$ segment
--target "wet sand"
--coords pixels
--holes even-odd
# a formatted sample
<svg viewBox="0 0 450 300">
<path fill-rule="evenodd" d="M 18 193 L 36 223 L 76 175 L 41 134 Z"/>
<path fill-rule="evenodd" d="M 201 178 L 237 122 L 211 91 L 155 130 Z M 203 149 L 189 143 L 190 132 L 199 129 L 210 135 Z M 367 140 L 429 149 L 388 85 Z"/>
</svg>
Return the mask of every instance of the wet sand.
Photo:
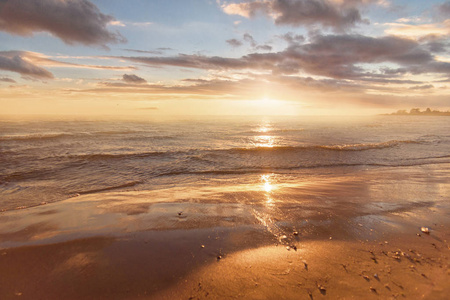
<svg viewBox="0 0 450 300">
<path fill-rule="evenodd" d="M 0 299 L 7 299 L 319 299 L 323 298 L 364 299 L 446 299 L 450 293 L 449 247 L 450 231 L 450 169 L 448 165 L 418 167 L 362 169 L 319 170 L 305 174 L 265 174 L 239 180 L 226 177 L 202 181 L 195 185 L 170 187 L 162 190 L 142 192 L 114 192 L 76 196 L 61 202 L 0 213 Z M 421 227 L 429 228 L 429 233 L 421 232 Z"/>
</svg>

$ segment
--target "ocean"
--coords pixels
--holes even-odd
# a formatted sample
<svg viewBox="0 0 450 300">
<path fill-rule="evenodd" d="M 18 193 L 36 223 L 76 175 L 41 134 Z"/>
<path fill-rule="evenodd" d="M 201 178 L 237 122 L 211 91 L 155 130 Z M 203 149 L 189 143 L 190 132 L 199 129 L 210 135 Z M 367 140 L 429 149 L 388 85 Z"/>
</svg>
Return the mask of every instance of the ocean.
<svg viewBox="0 0 450 300">
<path fill-rule="evenodd" d="M 261 183 L 266 190 L 272 188 L 267 183 L 269 176 L 279 184 L 313 173 L 317 176 L 362 170 L 434 165 L 445 167 L 450 161 L 450 123 L 448 117 L 419 116 L 318 117 L 299 117 L 215 117 L 191 118 L 164 120 L 122 120 L 56 119 L 34 121 L 5 119 L 0 121 L 0 210 L 10 210 L 65 200 L 81 195 L 133 191 L 155 191 L 174 187 L 188 189 L 198 186 L 213 186 L 233 182 L 233 187 L 242 184 Z"/>
</svg>

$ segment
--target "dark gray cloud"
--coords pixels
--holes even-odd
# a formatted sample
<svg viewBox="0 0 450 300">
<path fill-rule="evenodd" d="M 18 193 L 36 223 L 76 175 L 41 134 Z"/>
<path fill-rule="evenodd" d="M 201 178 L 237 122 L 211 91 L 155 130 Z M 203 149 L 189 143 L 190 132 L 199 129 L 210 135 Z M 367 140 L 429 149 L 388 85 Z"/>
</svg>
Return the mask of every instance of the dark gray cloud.
<svg viewBox="0 0 450 300">
<path fill-rule="evenodd" d="M 420 73 L 430 72 L 435 73 L 450 73 L 450 64 L 442 62 L 437 62 L 427 49 L 421 44 L 413 40 L 390 36 L 377 38 L 358 35 L 314 35 L 308 44 L 291 43 L 284 51 L 273 53 L 252 53 L 238 58 L 212 57 L 200 55 L 183 55 L 168 57 L 121 57 L 121 58 L 153 66 L 172 66 L 212 70 L 219 70 L 223 69 L 234 70 L 250 69 L 271 71 L 276 74 L 294 74 L 302 71 L 314 75 L 319 75 L 337 79 L 366 79 L 370 78 L 385 79 L 409 72 Z M 382 69 L 368 72 L 360 64 L 380 64 L 382 63 L 393 63 L 399 65 L 399 70 Z"/>
<path fill-rule="evenodd" d="M 16 83 L 16 81 L 10 78 L 6 77 L 0 77 L 0 82 L 15 83 Z"/>
<path fill-rule="evenodd" d="M 257 45 L 256 41 L 255 40 L 252 35 L 251 35 L 247 33 L 246 32 L 243 36 L 244 41 L 248 42 L 252 47 L 256 47 Z"/>
<path fill-rule="evenodd" d="M 233 47 L 237 47 L 242 46 L 243 43 L 240 41 L 236 39 L 230 39 L 226 41 L 227 43 Z"/>
<path fill-rule="evenodd" d="M 159 55 L 163 54 L 163 51 L 161 50 L 145 50 L 129 49 L 122 49 L 129 52 L 131 52 L 145 54 L 150 54 Z"/>
<path fill-rule="evenodd" d="M 443 3 L 435 6 L 435 14 L 439 19 L 444 20 L 450 18 L 450 1 L 447 1 Z"/>
<path fill-rule="evenodd" d="M 107 27 L 109 23 L 115 20 L 112 16 L 104 14 L 91 2 L 87 0 L 2 0 L 0 3 L 0 30 L 13 34 L 24 36 L 29 36 L 36 32 L 48 32 L 57 37 L 68 44 L 80 43 L 86 45 L 94 45 L 106 47 L 106 44 L 113 43 L 124 42 L 125 40 L 119 33 L 110 31 Z"/>
<path fill-rule="evenodd" d="M 411 87 L 408 89 L 417 90 L 422 90 L 433 89 L 434 87 L 433 85 L 429 84 L 425 85 L 420 85 Z"/>
<path fill-rule="evenodd" d="M 46 70 L 28 61 L 23 59 L 22 56 L 13 52 L 0 52 L 0 69 L 4 70 L 18 73 L 25 77 L 29 77 L 35 79 L 48 79 L 53 78 L 53 74 Z"/>
<path fill-rule="evenodd" d="M 123 80 L 124 81 L 128 83 L 136 83 L 138 84 L 144 83 L 148 82 L 144 79 L 136 75 L 132 74 L 124 74 L 122 78 Z"/>
<path fill-rule="evenodd" d="M 260 45 L 256 46 L 256 48 L 257 50 L 270 51 L 273 49 L 272 46 L 268 45 Z"/>
<path fill-rule="evenodd" d="M 304 42 L 305 41 L 305 37 L 302 35 L 297 35 L 291 32 L 290 32 L 283 35 L 277 36 L 278 37 L 286 41 L 287 43 L 292 44 L 296 44 L 300 43 L 300 44 Z"/>
<path fill-rule="evenodd" d="M 364 0 L 342 1 L 342 3 L 325 0 L 266 0 L 248 1 L 249 0 L 237 3 L 226 3 L 221 6 L 227 14 L 236 14 L 251 17 L 261 14 L 272 17 L 277 25 L 308 26 L 319 25 L 341 31 L 354 26 L 359 23 L 368 23 L 362 17 L 360 11 L 361 6 L 376 2 L 373 0 Z"/>
</svg>

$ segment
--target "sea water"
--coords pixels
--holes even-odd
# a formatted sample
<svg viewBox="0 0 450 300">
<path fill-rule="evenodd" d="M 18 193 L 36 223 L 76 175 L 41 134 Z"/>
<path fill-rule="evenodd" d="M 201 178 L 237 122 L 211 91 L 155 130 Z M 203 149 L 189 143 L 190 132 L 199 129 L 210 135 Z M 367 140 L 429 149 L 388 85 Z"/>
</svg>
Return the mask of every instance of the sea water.
<svg viewBox="0 0 450 300">
<path fill-rule="evenodd" d="M 162 120 L 105 120 L 68 118 L 33 120 L 1 119 L 0 124 L 0 209 L 8 210 L 64 200 L 77 195 L 98 194 L 110 191 L 140 191 L 155 190 L 171 187 L 183 187 L 187 189 L 201 181 L 203 185 L 215 186 L 217 179 L 233 181 L 237 184 L 254 180 L 255 174 L 264 179 L 265 174 L 289 176 L 301 176 L 311 171 L 324 175 L 360 169 L 377 169 L 385 167 L 400 168 L 407 166 L 420 166 L 433 165 L 445 167 L 450 163 L 450 121 L 449 117 L 415 116 L 327 117 L 299 117 L 209 117 Z"/>
</svg>

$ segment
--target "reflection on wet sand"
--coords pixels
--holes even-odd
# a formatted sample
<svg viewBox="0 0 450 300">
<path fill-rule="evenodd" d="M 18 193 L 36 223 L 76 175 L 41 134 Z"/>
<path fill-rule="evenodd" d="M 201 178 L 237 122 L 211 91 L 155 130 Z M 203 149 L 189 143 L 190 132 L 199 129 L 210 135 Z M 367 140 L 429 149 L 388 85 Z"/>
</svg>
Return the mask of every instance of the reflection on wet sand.
<svg viewBox="0 0 450 300">
<path fill-rule="evenodd" d="M 449 184 L 444 180 L 450 173 L 444 169 L 434 170 L 430 167 L 426 170 L 415 168 L 400 172 L 387 169 L 378 171 L 354 170 L 337 175 L 295 174 L 256 174 L 243 180 L 230 178 L 216 179 L 214 185 L 206 180 L 197 184 L 143 192 L 101 193 L 81 196 L 61 202 L 0 214 L 0 277 L 9 280 L 0 289 L 0 298 L 10 298 L 20 292 L 24 299 L 45 298 L 44 291 L 53 298 L 78 299 L 86 296 L 102 298 L 114 297 L 121 298 L 152 297 L 172 298 L 206 297 L 206 292 L 215 299 L 241 293 L 243 298 L 260 298 L 266 295 L 293 299 L 301 292 L 304 298 L 322 295 L 316 284 L 326 286 L 327 294 L 343 297 L 351 295 L 388 297 L 396 293 L 383 287 L 387 283 L 392 290 L 397 289 L 392 282 L 401 282 L 405 295 L 413 295 L 415 284 L 427 295 L 442 296 L 445 291 L 445 267 L 449 265 L 443 251 L 448 248 Z M 403 283 L 401 270 L 412 264 L 416 271 L 407 274 L 409 283 Z M 370 286 L 366 286 L 364 277 L 377 273 L 382 280 L 371 279 Z M 431 234 L 418 236 L 421 226 L 430 227 Z M 401 194 L 391 191 L 386 198 L 386 189 L 392 189 L 392 181 Z M 378 294 L 371 294 L 369 287 L 375 288 Z M 424 283 L 422 273 L 431 279 Z M 342 285 L 352 288 L 348 294 Z M 51 274 L 39 281 L 43 274 Z"/>
</svg>

